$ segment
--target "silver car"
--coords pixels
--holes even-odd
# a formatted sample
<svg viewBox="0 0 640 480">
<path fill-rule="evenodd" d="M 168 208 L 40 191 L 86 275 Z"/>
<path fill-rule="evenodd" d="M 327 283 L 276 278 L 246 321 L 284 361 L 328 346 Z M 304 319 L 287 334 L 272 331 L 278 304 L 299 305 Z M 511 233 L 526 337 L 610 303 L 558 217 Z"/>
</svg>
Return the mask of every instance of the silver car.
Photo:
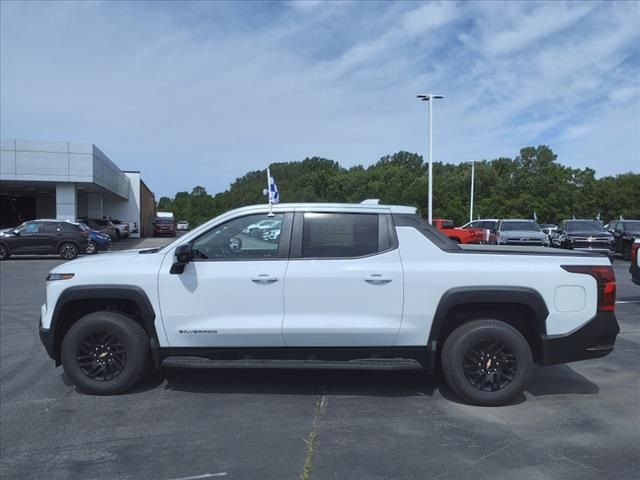
<svg viewBox="0 0 640 480">
<path fill-rule="evenodd" d="M 497 238 L 497 244 L 502 245 L 531 246 L 549 246 L 549 240 L 548 235 L 541 231 L 540 227 L 534 220 L 518 219 L 508 219 L 498 221 L 496 236 Z"/>
</svg>

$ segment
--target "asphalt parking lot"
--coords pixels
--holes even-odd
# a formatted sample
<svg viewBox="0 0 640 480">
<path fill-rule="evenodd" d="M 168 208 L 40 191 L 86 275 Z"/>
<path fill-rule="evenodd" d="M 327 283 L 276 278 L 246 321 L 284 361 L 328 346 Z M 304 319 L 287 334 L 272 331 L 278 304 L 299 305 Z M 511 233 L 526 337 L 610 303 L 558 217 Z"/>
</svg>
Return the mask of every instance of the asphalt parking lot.
<svg viewBox="0 0 640 480">
<path fill-rule="evenodd" d="M 207 479 L 478 479 L 636 479 L 640 468 L 640 288 L 629 281 L 628 262 L 615 261 L 618 286 L 617 314 L 621 329 L 615 352 L 601 359 L 538 369 L 524 397 L 514 405 L 497 408 L 463 406 L 438 378 L 412 372 L 226 371 L 166 371 L 127 394 L 108 398 L 78 394 L 46 355 L 37 335 L 38 310 L 44 299 L 44 276 L 60 259 L 36 257 L 4 261 L 0 265 L 0 475 L 1 479 Z M 165 244 L 164 238 L 116 243 L 116 248 Z"/>
</svg>

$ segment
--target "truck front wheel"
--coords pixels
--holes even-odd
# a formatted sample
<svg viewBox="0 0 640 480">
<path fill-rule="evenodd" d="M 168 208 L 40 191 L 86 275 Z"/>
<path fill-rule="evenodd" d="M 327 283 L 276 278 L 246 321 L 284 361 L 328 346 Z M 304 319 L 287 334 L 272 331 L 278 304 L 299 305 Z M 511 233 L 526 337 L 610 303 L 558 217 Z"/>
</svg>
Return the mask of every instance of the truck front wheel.
<svg viewBox="0 0 640 480">
<path fill-rule="evenodd" d="M 145 330 L 133 320 L 119 313 L 103 311 L 88 314 L 74 323 L 64 337 L 61 350 L 62 362 L 65 373 L 73 382 L 79 390 L 89 394 L 106 395 L 122 393 L 130 388 L 141 379 L 146 370 L 149 354 L 149 341 Z"/>
<path fill-rule="evenodd" d="M 520 396 L 528 384 L 533 374 L 533 360 L 531 350 L 527 341 L 520 332 L 505 322 L 483 318 L 464 324 L 452 332 L 446 340 L 441 355 L 443 374 L 448 384 L 461 399 L 472 404 L 487 406 L 495 406 L 508 404 Z"/>
</svg>

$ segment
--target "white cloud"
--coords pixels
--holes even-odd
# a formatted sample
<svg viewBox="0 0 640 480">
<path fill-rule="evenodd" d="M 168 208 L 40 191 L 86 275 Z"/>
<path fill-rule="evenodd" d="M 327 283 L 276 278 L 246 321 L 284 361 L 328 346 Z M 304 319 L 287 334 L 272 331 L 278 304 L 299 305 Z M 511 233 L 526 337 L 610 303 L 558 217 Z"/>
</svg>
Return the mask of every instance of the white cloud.
<svg viewBox="0 0 640 480">
<path fill-rule="evenodd" d="M 633 4 L 569 4 L 556 7 L 546 4 L 373 3 L 365 5 L 344 2 L 277 9 L 256 4 L 210 3 L 180 4 L 180 9 L 148 9 L 135 4 L 1 4 L 0 22 L 0 136 L 36 139 L 93 141 L 123 168 L 140 168 L 146 181 L 161 195 L 203 184 L 210 191 L 219 191 L 248 170 L 264 168 L 269 162 L 299 160 L 306 156 L 325 155 L 348 165 L 373 162 L 382 155 L 402 149 L 423 152 L 426 146 L 426 113 L 414 95 L 430 89 L 447 97 L 436 105 L 435 150 L 438 159 L 455 162 L 513 154 L 524 145 L 545 143 L 562 149 L 561 162 L 584 162 L 602 173 L 613 173 L 616 164 L 595 154 L 603 144 L 626 170 L 640 159 L 632 127 L 638 116 L 638 7 Z M 618 131 L 590 120 L 604 118 L 626 125 Z M 594 131 L 606 132 L 615 142 L 590 134 Z M 544 26 L 542 10 L 548 12 L 549 24 Z"/>
<path fill-rule="evenodd" d="M 592 3 L 579 3 L 573 4 L 557 2 L 549 3 L 540 2 L 534 5 L 532 11 L 528 12 L 530 5 L 523 3 L 518 5 L 519 9 L 516 14 L 508 15 L 510 25 L 505 29 L 501 31 L 486 29 L 484 33 L 484 52 L 491 55 L 498 55 L 512 53 L 535 44 L 546 37 L 563 30 L 575 24 L 596 6 Z"/>
</svg>

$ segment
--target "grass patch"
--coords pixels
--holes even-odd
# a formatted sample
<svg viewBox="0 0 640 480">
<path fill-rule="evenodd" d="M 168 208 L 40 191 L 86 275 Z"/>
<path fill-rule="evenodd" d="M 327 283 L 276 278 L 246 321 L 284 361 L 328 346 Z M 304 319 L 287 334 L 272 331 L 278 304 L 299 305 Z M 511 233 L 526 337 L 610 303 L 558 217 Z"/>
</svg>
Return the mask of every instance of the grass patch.
<svg viewBox="0 0 640 480">
<path fill-rule="evenodd" d="M 299 480 L 309 480 L 311 476 L 313 465 L 317 435 L 317 429 L 320 417 L 325 413 L 327 398 L 324 393 L 317 401 L 311 430 L 306 441 L 307 445 L 307 451 L 302 471 L 299 477 Z"/>
</svg>

